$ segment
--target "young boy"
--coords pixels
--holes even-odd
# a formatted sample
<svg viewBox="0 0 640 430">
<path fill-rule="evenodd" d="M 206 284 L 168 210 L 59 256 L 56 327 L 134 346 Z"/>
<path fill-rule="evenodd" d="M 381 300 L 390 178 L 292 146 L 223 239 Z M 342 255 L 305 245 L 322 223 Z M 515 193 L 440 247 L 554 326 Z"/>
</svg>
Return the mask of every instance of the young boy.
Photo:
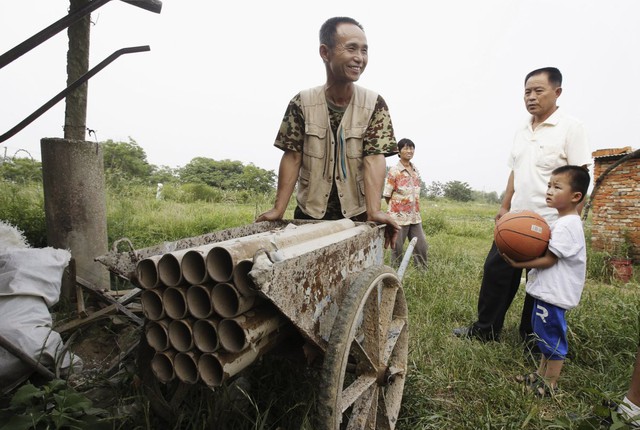
<svg viewBox="0 0 640 430">
<path fill-rule="evenodd" d="M 524 378 L 530 388 L 539 396 L 551 395 L 557 388 L 557 382 L 568 350 L 565 311 L 578 305 L 585 282 L 586 268 L 586 246 L 582 223 L 577 208 L 586 195 L 590 180 L 588 171 L 583 166 L 565 165 L 554 170 L 549 181 L 546 196 L 546 205 L 558 210 L 558 218 L 551 226 L 551 237 L 547 251 L 543 256 L 529 261 L 517 262 L 504 255 L 505 260 L 515 268 L 533 269 L 529 272 L 526 288 L 527 293 L 535 298 L 532 320 L 532 324 L 542 356 L 537 372 Z"/>
</svg>

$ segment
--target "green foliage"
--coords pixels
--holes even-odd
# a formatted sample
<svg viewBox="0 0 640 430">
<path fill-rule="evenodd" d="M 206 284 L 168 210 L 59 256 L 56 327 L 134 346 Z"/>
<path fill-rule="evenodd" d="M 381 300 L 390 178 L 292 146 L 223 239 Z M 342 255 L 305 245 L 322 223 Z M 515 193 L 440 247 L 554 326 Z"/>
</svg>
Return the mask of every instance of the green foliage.
<svg viewBox="0 0 640 430">
<path fill-rule="evenodd" d="M 30 245 L 34 247 L 43 247 L 47 245 L 46 222 L 44 208 L 44 196 L 41 183 L 21 184 L 0 180 L 0 219 L 5 221 L 19 228 L 23 233 Z"/>
<path fill-rule="evenodd" d="M 90 400 L 67 386 L 65 381 L 59 380 L 54 380 L 41 387 L 37 387 L 31 384 L 23 385 L 16 391 L 11 400 L 8 408 L 0 410 L 0 420 L 3 424 L 0 430 L 58 429 L 85 429 L 98 430 L 111 428 L 111 423 L 100 417 L 105 415 L 106 411 L 93 407 Z"/>
<path fill-rule="evenodd" d="M 275 173 L 257 167 L 252 164 L 245 166 L 239 161 L 224 160 L 218 161 L 209 158 L 201 157 L 196 157 L 179 171 L 180 178 L 183 183 L 203 183 L 224 190 L 245 190 L 260 193 L 267 192 L 273 189 L 275 184 Z"/>
<path fill-rule="evenodd" d="M 424 188 L 421 188 L 421 194 L 429 198 L 433 199 L 444 196 L 444 184 L 437 181 L 433 181 L 428 187 L 423 183 Z"/>
<path fill-rule="evenodd" d="M 107 178 L 113 177 L 125 180 L 130 180 L 136 178 L 143 181 L 147 180 L 153 171 L 153 167 L 148 163 L 145 151 L 139 146 L 135 140 L 129 138 L 129 142 L 116 142 L 108 140 L 102 144 L 104 162 L 105 174 Z"/>
<path fill-rule="evenodd" d="M 166 184 L 175 182 L 179 180 L 177 173 L 177 169 L 174 169 L 168 166 L 162 166 L 158 167 L 152 164 L 152 172 L 149 180 L 151 184 L 156 184 L 161 183 L 166 185 Z"/>
<path fill-rule="evenodd" d="M 0 159 L 0 179 L 10 182 L 17 183 L 21 183 L 42 182 L 42 173 L 41 162 L 28 158 L 15 158 L 11 159 Z"/>
<path fill-rule="evenodd" d="M 455 201 L 466 202 L 471 201 L 473 197 L 472 194 L 472 190 L 468 183 L 459 181 L 449 181 L 443 186 L 444 196 L 447 198 Z"/>
</svg>

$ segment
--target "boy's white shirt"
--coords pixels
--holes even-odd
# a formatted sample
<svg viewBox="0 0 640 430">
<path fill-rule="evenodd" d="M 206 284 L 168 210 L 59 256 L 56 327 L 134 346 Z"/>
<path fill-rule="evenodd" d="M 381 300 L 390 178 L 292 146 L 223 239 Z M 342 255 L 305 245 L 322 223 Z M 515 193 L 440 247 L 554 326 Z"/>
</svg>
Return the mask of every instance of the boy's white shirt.
<svg viewBox="0 0 640 430">
<path fill-rule="evenodd" d="M 529 272 L 526 288 L 527 293 L 536 298 L 564 309 L 572 309 L 578 305 L 584 286 L 586 275 L 586 245 L 582 223 L 579 215 L 568 215 L 559 218 L 551 224 L 551 238 L 549 244 L 549 250 L 558 257 L 557 263 L 547 269 L 533 269 Z"/>
</svg>

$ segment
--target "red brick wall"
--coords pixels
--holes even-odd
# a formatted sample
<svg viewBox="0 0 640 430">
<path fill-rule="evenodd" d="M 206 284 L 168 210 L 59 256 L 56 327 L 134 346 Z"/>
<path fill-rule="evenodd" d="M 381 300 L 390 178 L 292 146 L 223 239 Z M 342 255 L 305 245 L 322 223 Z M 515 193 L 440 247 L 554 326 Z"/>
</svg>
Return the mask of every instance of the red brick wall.
<svg viewBox="0 0 640 430">
<path fill-rule="evenodd" d="M 635 158 L 626 161 L 608 173 L 596 191 L 592 206 L 592 249 L 614 253 L 615 247 L 623 242 L 623 232 L 627 230 L 632 242 L 631 256 L 635 262 L 640 261 L 640 159 Z M 595 158 L 594 171 L 594 179 L 599 178 L 602 173 L 623 156 Z"/>
</svg>

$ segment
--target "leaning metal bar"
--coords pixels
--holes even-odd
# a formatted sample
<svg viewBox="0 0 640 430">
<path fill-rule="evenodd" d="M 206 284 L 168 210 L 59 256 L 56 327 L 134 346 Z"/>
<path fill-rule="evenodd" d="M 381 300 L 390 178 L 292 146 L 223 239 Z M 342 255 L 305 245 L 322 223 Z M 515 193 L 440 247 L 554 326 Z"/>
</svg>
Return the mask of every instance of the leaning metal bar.
<svg viewBox="0 0 640 430">
<path fill-rule="evenodd" d="M 104 60 L 79 78 L 47 102 L 18 124 L 4 134 L 0 136 L 0 143 L 8 139 L 20 131 L 65 97 L 68 94 L 83 84 L 113 61 L 123 54 L 150 51 L 150 47 L 147 45 L 134 47 L 124 48 L 116 51 Z"/>
<path fill-rule="evenodd" d="M 63 30 L 105 4 L 112 0 L 93 0 L 84 6 L 60 19 L 0 56 L 0 69 Z M 157 0 L 122 0 L 125 2 L 156 13 L 160 13 L 162 5 L 161 1 Z"/>
</svg>

